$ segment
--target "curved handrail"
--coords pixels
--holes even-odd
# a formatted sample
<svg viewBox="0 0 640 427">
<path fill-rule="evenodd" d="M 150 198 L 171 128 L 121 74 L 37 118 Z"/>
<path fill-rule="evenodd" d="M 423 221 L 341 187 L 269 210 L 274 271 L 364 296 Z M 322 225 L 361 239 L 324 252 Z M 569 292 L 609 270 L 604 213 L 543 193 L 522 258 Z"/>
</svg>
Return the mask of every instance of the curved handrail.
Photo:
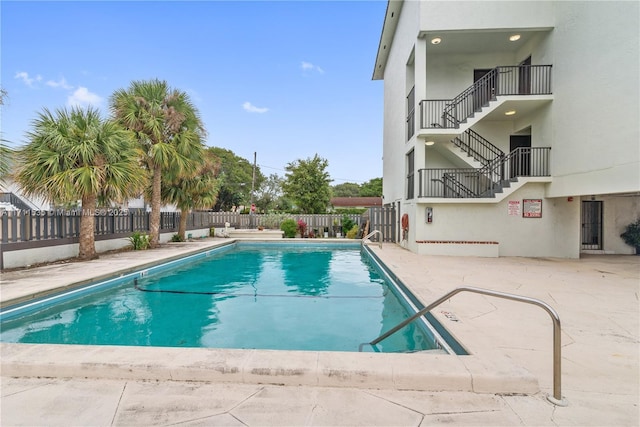
<svg viewBox="0 0 640 427">
<path fill-rule="evenodd" d="M 368 234 L 364 237 L 362 239 L 362 244 L 364 244 L 364 241 L 368 239 L 377 233 L 381 234 L 380 235 L 379 246 L 381 250 L 382 248 L 383 235 L 382 232 L 379 230 L 374 230 Z"/>
<path fill-rule="evenodd" d="M 424 315 L 456 294 L 463 292 L 471 292 L 511 300 L 527 303 L 541 307 L 549 314 L 553 322 L 553 397 L 549 396 L 547 397 L 549 401 L 558 406 L 567 406 L 566 401 L 562 399 L 561 390 L 561 325 L 559 317 L 557 313 L 551 306 L 540 300 L 528 297 L 496 291 L 472 287 L 461 287 L 453 290 L 443 296 L 430 304 L 396 326 L 372 341 L 368 343 L 360 344 L 359 351 L 362 351 L 362 347 L 367 344 L 374 345 L 385 339 L 416 319 Z"/>
</svg>

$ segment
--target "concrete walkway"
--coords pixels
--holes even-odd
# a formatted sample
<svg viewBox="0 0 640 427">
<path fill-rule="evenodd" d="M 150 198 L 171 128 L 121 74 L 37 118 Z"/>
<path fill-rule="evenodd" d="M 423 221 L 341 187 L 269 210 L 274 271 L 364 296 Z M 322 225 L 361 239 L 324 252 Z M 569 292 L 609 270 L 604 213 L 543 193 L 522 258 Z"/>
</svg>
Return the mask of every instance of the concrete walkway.
<svg viewBox="0 0 640 427">
<path fill-rule="evenodd" d="M 465 347 L 472 356 L 368 354 L 363 363 L 362 354 L 338 353 L 297 356 L 299 352 L 224 351 L 212 349 L 151 349 L 2 344 L 0 350 L 2 365 L 0 419 L 2 425 L 286 425 L 552 425 L 635 426 L 639 424 L 639 320 L 640 256 L 587 256 L 579 260 L 515 258 L 466 258 L 417 256 L 395 245 L 371 248 L 425 304 L 459 286 L 474 286 L 538 298 L 553 306 L 562 320 L 562 394 L 569 406 L 557 408 L 545 399 L 552 390 L 552 324 L 547 313 L 535 306 L 473 294 L 459 294 L 432 312 Z M 165 245 L 159 250 L 110 254 L 88 263 L 70 263 L 2 273 L 1 302 L 26 298 L 119 270 L 127 270 L 223 242 L 217 238 L 195 242 Z M 524 394 L 503 391 L 520 388 Z"/>
</svg>

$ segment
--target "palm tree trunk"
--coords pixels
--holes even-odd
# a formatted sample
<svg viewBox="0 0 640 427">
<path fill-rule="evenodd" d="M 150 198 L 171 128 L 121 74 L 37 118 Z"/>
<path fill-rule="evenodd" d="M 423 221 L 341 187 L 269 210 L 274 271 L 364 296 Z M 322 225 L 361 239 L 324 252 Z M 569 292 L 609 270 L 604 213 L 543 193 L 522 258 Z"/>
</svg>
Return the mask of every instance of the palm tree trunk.
<svg viewBox="0 0 640 427">
<path fill-rule="evenodd" d="M 187 218 L 189 214 L 189 210 L 185 210 L 181 209 L 179 224 L 178 233 L 182 240 L 186 240 L 186 234 Z"/>
<path fill-rule="evenodd" d="M 157 248 L 159 245 L 160 223 L 161 195 L 161 177 L 162 172 L 161 165 L 154 165 L 153 173 L 152 188 L 151 210 L 150 219 L 150 230 L 149 235 L 151 248 Z"/>
<path fill-rule="evenodd" d="M 79 259 L 84 260 L 89 260 L 98 258 L 95 248 L 95 218 L 96 194 L 87 194 L 82 197 L 82 212 L 80 222 L 79 251 Z"/>
</svg>

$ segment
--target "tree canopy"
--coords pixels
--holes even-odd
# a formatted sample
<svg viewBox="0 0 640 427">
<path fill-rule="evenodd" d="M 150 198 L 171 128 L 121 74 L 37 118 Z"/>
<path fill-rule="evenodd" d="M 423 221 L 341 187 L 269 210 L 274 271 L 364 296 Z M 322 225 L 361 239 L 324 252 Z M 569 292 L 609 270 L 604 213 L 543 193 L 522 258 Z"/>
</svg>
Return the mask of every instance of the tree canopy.
<svg viewBox="0 0 640 427">
<path fill-rule="evenodd" d="M 178 233 L 181 239 L 185 240 L 187 220 L 188 213 L 194 209 L 210 209 L 215 203 L 218 191 L 218 180 L 216 179 L 217 171 L 219 166 L 218 161 L 211 153 L 207 151 L 199 163 L 194 163 L 194 167 L 190 172 L 170 171 L 166 176 L 165 182 L 162 186 L 162 200 L 167 203 L 172 203 L 176 205 L 181 212 Z"/>
<path fill-rule="evenodd" d="M 382 197 L 383 193 L 383 182 L 382 178 L 373 178 L 367 182 L 362 184 L 360 188 L 360 197 Z"/>
<path fill-rule="evenodd" d="M 149 235 L 151 248 L 159 245 L 162 174 L 170 169 L 174 172 L 190 172 L 200 163 L 203 155 L 203 140 L 206 133 L 198 111 L 186 93 L 172 88 L 164 81 L 155 79 L 146 81 L 132 81 L 128 89 L 117 89 L 110 98 L 111 112 L 121 125 L 135 133 L 136 138 L 143 155 L 141 159 L 152 174 L 150 229 Z"/>
<path fill-rule="evenodd" d="M 283 203 L 283 198 L 282 185 L 283 179 L 276 174 L 270 174 L 256 191 L 256 204 L 260 212 L 267 212 L 283 208 L 286 203 Z"/>
<path fill-rule="evenodd" d="M 332 192 L 334 197 L 356 197 L 360 196 L 360 185 L 356 183 L 347 182 L 345 183 L 339 184 L 332 187 Z"/>
<path fill-rule="evenodd" d="M 314 214 L 325 213 L 330 201 L 331 193 L 330 184 L 331 180 L 326 169 L 328 166 L 328 161 L 315 154 L 313 158 L 302 159 L 289 163 L 286 167 L 287 172 L 283 184 L 283 190 L 285 194 L 295 205 L 300 212 Z"/>
<path fill-rule="evenodd" d="M 132 134 L 114 122 L 102 120 L 98 111 L 91 108 L 84 110 L 74 108 L 70 111 L 62 109 L 53 113 L 46 109 L 34 121 L 28 136 L 29 143 L 17 153 L 18 167 L 15 179 L 26 195 L 41 196 L 54 203 L 65 203 L 82 199 L 82 213 L 80 225 L 79 258 L 91 259 L 96 257 L 94 237 L 94 216 L 97 205 L 107 206 L 112 201 L 121 201 L 138 193 L 146 185 L 146 172 L 137 164 L 140 154 L 136 147 Z"/>
<path fill-rule="evenodd" d="M 336 185 L 332 187 L 333 195 L 335 197 L 382 197 L 382 178 L 374 178 L 360 185 L 360 184 L 349 182 Z"/>
<path fill-rule="evenodd" d="M 244 158 L 237 156 L 232 150 L 216 147 L 210 147 L 206 150 L 218 159 L 219 168 L 218 172 L 219 186 L 219 191 L 217 199 L 213 209 L 217 211 L 229 211 L 234 207 L 249 204 L 253 175 L 253 164 Z M 259 189 L 265 179 L 258 166 L 256 167 L 255 190 Z"/>
</svg>

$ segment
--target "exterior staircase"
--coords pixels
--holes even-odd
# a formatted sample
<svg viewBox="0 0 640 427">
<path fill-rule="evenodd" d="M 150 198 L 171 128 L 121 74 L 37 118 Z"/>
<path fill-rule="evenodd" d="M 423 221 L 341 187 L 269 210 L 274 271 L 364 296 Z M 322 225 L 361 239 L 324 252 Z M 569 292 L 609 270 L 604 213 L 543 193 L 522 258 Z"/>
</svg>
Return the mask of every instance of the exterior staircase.
<svg viewBox="0 0 640 427">
<path fill-rule="evenodd" d="M 453 99 L 447 100 L 421 100 L 420 105 L 420 129 L 458 129 L 477 115 L 486 114 L 502 103 L 499 97 L 514 96 L 551 95 L 551 65 L 518 65 L 516 66 L 501 66 L 494 68 Z"/>
<path fill-rule="evenodd" d="M 474 131 L 470 129 L 455 137 L 451 142 L 461 153 L 465 154 L 482 167 L 476 168 L 419 169 L 419 197 L 462 198 L 492 198 L 515 185 L 520 178 L 537 178 L 550 176 L 549 166 L 550 158 L 550 147 L 518 147 L 510 153 L 505 153 L 493 144 Z"/>
<path fill-rule="evenodd" d="M 470 168 L 422 169 L 418 170 L 419 180 L 418 197 L 427 198 L 481 199 L 493 198 L 516 185 L 519 179 L 548 181 L 550 174 L 550 147 L 519 147 L 509 153 L 504 152 L 470 128 L 474 124 L 496 108 L 507 99 L 518 99 L 535 95 L 551 95 L 551 65 L 528 65 L 523 64 L 515 66 L 500 66 L 491 70 L 454 98 L 449 100 L 421 100 L 420 105 L 420 127 L 419 136 L 430 134 L 450 134 L 453 129 L 456 135 L 451 141 L 459 151 L 458 158 L 465 154 L 474 161 L 464 161 L 468 165 L 480 165 Z"/>
</svg>

